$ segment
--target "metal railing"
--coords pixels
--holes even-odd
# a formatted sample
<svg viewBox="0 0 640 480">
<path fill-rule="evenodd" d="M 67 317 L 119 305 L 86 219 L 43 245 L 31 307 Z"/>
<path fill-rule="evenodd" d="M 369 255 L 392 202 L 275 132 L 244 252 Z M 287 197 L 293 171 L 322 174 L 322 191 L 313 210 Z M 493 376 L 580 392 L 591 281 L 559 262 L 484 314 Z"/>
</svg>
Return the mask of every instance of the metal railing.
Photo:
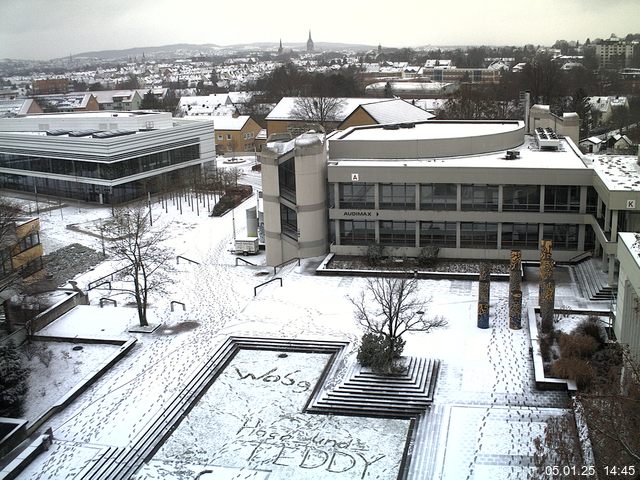
<svg viewBox="0 0 640 480">
<path fill-rule="evenodd" d="M 179 265 L 179 260 L 182 259 L 188 262 L 198 265 L 200 265 L 200 263 L 196 261 L 190 259 L 180 255 L 179 254 L 176 258 L 177 265 L 178 263 Z"/>
<path fill-rule="evenodd" d="M 253 266 L 257 266 L 257 265 L 249 261 L 239 257 L 236 257 L 235 260 L 235 266 L 238 266 L 238 261 L 241 261 L 245 263 Z"/>
<path fill-rule="evenodd" d="M 101 297 L 99 301 L 100 308 L 104 308 L 103 307 L 105 303 L 109 303 L 113 304 L 114 307 L 117 307 L 117 302 L 116 300 L 105 297 Z"/>
<path fill-rule="evenodd" d="M 280 283 L 281 288 L 283 285 L 282 278 L 278 277 L 275 277 L 254 287 L 254 298 L 257 294 L 257 289 L 272 282 L 278 280 Z"/>
<path fill-rule="evenodd" d="M 294 258 L 287 260 L 273 267 L 274 271 L 273 270 L 274 276 L 277 272 L 277 268 L 283 267 L 284 266 L 294 261 L 297 261 L 297 265 L 299 266 L 301 265 L 299 257 L 294 257 Z"/>
<path fill-rule="evenodd" d="M 573 264 L 592 257 L 593 256 L 593 252 L 589 250 L 581 253 L 573 257 L 568 260 L 568 263 Z"/>
<path fill-rule="evenodd" d="M 177 301 L 172 301 L 170 302 L 171 312 L 175 311 L 174 310 L 175 305 L 181 305 L 183 309 L 183 311 L 186 311 L 186 307 L 185 303 Z"/>
<path fill-rule="evenodd" d="M 86 290 L 90 290 L 96 287 L 105 283 L 105 280 L 114 281 L 114 276 L 123 272 L 132 269 L 129 265 L 113 272 L 109 274 L 99 278 L 89 283 Z"/>
<path fill-rule="evenodd" d="M 89 290 L 93 288 L 97 288 L 103 285 L 108 285 L 110 291 L 111 289 L 112 291 L 112 285 L 110 280 L 106 280 L 102 282 L 92 286 L 92 287 L 87 290 Z"/>
</svg>

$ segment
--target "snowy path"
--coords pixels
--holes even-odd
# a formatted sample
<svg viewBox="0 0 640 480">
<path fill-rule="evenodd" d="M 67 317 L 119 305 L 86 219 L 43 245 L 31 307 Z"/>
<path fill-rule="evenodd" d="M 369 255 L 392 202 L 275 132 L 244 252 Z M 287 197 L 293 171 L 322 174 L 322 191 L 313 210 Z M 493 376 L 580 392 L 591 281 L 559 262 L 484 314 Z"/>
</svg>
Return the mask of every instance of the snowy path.
<svg viewBox="0 0 640 480">
<path fill-rule="evenodd" d="M 450 306 L 456 313 L 448 332 L 436 332 L 424 341 L 427 345 L 437 349 L 439 336 L 447 337 L 448 352 L 440 350 L 443 360 L 433 406 L 418 427 L 415 450 L 408 478 L 413 479 L 433 478 L 454 480 L 463 479 L 529 479 L 533 443 L 532 439 L 543 433 L 545 419 L 563 413 L 568 401 L 567 392 L 543 392 L 535 390 L 532 363 L 529 353 L 529 334 L 526 328 L 516 331 L 508 329 L 508 310 L 506 302 L 507 283 L 492 282 L 491 328 L 487 330 L 476 329 L 477 284 L 473 284 L 473 292 L 469 292 L 468 302 Z"/>
</svg>

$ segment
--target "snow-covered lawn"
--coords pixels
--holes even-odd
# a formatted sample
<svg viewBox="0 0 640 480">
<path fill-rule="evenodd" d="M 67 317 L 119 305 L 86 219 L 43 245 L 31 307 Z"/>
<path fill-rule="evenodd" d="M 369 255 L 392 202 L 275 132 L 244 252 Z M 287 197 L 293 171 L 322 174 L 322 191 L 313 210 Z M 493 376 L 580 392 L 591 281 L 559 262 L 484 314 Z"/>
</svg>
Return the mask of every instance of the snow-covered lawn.
<svg viewBox="0 0 640 480">
<path fill-rule="evenodd" d="M 378 419 L 304 414 L 303 409 L 329 359 L 328 354 L 287 353 L 241 350 L 214 383 L 137 478 L 142 479 L 157 479 L 161 478 L 190 479 L 194 475 L 184 465 L 201 465 L 199 474 L 213 466 L 233 467 L 247 473 L 254 471 L 270 471 L 269 479 L 354 479 L 397 478 L 410 422 L 406 420 Z"/>
<path fill-rule="evenodd" d="M 84 380 L 86 376 L 96 371 L 106 360 L 110 356 L 119 350 L 119 346 L 115 345 L 57 342 L 44 342 L 36 340 L 22 346 L 23 366 L 27 367 L 30 371 L 28 379 L 29 390 L 26 398 L 24 417 L 32 422 L 44 413 L 59 399 Z"/>
</svg>

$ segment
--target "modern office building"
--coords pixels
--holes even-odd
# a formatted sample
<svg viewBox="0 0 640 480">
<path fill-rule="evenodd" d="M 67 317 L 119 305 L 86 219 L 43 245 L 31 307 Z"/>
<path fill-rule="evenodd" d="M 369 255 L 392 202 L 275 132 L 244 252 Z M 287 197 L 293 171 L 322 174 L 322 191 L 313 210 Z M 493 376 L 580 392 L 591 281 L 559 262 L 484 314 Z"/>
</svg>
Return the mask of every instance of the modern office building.
<svg viewBox="0 0 640 480">
<path fill-rule="evenodd" d="M 627 164 L 619 160 L 603 158 L 591 163 L 583 157 L 571 138 L 558 135 L 543 123 L 554 121 L 559 130 L 573 131 L 574 116 L 545 118 L 546 109 L 533 107 L 528 121 L 530 132 L 523 121 L 439 121 L 354 127 L 335 132 L 327 138 L 308 134 L 288 143 L 267 144 L 262 157 L 267 261 L 274 265 L 289 258 L 319 255 L 328 252 L 344 255 L 363 255 L 371 244 L 382 245 L 388 255 L 417 256 L 424 246 L 439 246 L 441 258 L 507 259 L 511 249 L 522 249 L 523 259 L 539 259 L 539 242 L 543 239 L 553 240 L 556 261 L 568 261 L 589 249 L 602 256 L 613 280 L 618 230 L 640 230 L 640 176 L 633 156 Z"/>
<path fill-rule="evenodd" d="M 214 126 L 212 122 L 173 119 L 171 113 L 142 112 L 101 112 L 33 115 L 13 118 L 0 118 L 0 188 L 12 189 L 100 203 L 119 203 L 142 197 L 188 180 L 198 174 L 202 164 L 215 160 Z"/>
<path fill-rule="evenodd" d="M 640 240 L 637 233 L 624 232 L 619 234 L 618 250 L 617 254 L 620 266 L 618 282 L 618 293 L 616 319 L 614 326 L 616 337 L 620 342 L 627 345 L 631 354 L 640 362 Z"/>
</svg>

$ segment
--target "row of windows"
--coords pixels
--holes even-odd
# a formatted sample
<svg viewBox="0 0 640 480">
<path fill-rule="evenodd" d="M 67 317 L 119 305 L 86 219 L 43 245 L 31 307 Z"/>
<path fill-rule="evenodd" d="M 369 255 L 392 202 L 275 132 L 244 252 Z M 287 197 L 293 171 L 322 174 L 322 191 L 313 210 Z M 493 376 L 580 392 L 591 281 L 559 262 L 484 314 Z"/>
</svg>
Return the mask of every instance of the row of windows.
<svg viewBox="0 0 640 480">
<path fill-rule="evenodd" d="M 292 209 L 286 206 L 281 204 L 280 207 L 280 217 L 282 233 L 296 240 L 298 236 L 297 213 Z"/>
<path fill-rule="evenodd" d="M 416 225 L 418 227 L 419 246 L 429 245 L 456 248 L 458 222 L 379 221 L 379 244 L 389 246 L 416 246 Z M 498 240 L 498 224 L 487 222 L 460 222 L 460 248 L 497 248 Z M 503 223 L 500 237 L 502 248 L 538 249 L 540 224 L 511 223 Z M 361 220 L 340 220 L 340 245 L 367 245 L 376 242 L 375 221 Z M 543 229 L 543 238 L 552 239 L 555 249 L 564 250 L 575 250 L 578 246 L 578 225 L 558 225 L 544 224 Z"/>
<path fill-rule="evenodd" d="M 296 202 L 296 189 L 295 166 L 295 162 L 294 157 L 278 165 L 279 184 L 280 196 L 294 203 Z"/>
<path fill-rule="evenodd" d="M 242 135 L 245 140 L 250 140 L 254 138 L 254 136 L 253 132 L 247 132 Z M 223 141 L 224 139 L 224 135 L 222 134 L 217 134 L 217 140 L 219 141 Z M 230 141 L 232 140 L 232 135 L 230 134 L 226 134 L 226 139 Z"/>
<path fill-rule="evenodd" d="M 192 145 L 175 149 L 120 161 L 107 163 L 62 159 L 46 157 L 29 156 L 4 153 L 0 153 L 0 166 L 20 170 L 60 174 L 80 177 L 97 178 L 111 180 L 174 165 L 192 160 L 198 159 L 200 155 L 200 145 Z"/>
<path fill-rule="evenodd" d="M 35 231 L 20 239 L 15 247 L 10 247 L 0 250 L 0 278 L 8 275 L 13 272 L 13 268 L 12 257 L 21 253 L 36 245 L 40 244 L 39 232 Z"/>
<path fill-rule="evenodd" d="M 379 209 L 412 210 L 416 208 L 416 188 L 419 189 L 418 205 L 420 210 L 457 210 L 457 184 L 379 184 Z M 499 185 L 490 185 L 462 184 L 461 189 L 461 211 L 499 211 Z M 537 185 L 505 185 L 503 188 L 502 211 L 540 211 L 541 203 L 541 187 Z M 339 209 L 375 209 L 375 183 L 339 183 Z M 549 212 L 579 212 L 580 204 L 580 186 L 545 186 L 543 209 Z M 587 198 L 587 213 L 595 213 L 597 202 L 597 194 L 593 188 L 589 186 Z M 331 206 L 336 206 L 333 197 L 333 185 L 329 187 L 329 201 Z"/>
<path fill-rule="evenodd" d="M 148 193 L 154 193 L 187 184 L 200 174 L 200 166 L 195 165 L 174 170 L 147 178 L 125 183 L 111 187 L 105 187 L 93 184 L 89 184 L 43 177 L 37 177 L 0 173 L 0 185 L 8 189 L 32 192 L 37 189 L 38 193 L 76 199 L 89 202 L 100 202 L 116 204 L 139 198 Z"/>
<path fill-rule="evenodd" d="M 18 243 L 13 250 L 13 254 L 16 255 L 25 251 L 31 248 L 36 245 L 40 244 L 39 232 L 35 231 L 20 239 Z"/>
</svg>

